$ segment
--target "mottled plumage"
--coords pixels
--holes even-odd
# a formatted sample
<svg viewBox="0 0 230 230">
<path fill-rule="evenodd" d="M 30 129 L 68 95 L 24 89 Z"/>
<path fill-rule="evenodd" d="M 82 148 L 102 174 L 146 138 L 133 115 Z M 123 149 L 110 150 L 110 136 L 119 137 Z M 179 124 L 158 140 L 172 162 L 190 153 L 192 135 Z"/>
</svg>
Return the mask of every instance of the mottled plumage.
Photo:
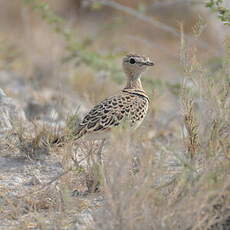
<svg viewBox="0 0 230 230">
<path fill-rule="evenodd" d="M 119 94 L 108 98 L 104 100 L 97 105 L 85 116 L 83 120 L 80 124 L 75 134 L 80 137 L 86 133 L 90 133 L 94 132 L 94 133 L 105 130 L 108 130 L 119 125 L 123 122 L 130 127 L 137 128 L 140 124 L 144 118 L 147 112 L 148 108 L 149 98 L 145 95 L 144 91 L 136 90 L 131 90 L 125 89 Z"/>
<path fill-rule="evenodd" d="M 147 58 L 142 56 L 130 54 L 123 58 L 123 68 L 127 78 L 127 83 L 125 88 L 119 93 L 104 100 L 99 103 L 89 111 L 78 126 L 74 132 L 75 137 L 78 138 L 86 134 L 95 134 L 102 133 L 102 131 L 108 131 L 112 128 L 123 124 L 127 127 L 132 128 L 136 128 L 140 125 L 144 118 L 146 114 L 148 109 L 149 99 L 142 87 L 140 79 L 141 73 L 145 70 L 147 66 L 151 66 L 154 64 Z"/>
</svg>

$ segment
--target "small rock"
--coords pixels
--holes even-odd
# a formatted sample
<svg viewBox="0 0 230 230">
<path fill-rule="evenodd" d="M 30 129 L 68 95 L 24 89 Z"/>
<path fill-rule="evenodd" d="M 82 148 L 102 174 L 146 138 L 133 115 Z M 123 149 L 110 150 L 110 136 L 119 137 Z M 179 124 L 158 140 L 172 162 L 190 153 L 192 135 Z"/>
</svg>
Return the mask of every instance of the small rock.
<svg viewBox="0 0 230 230">
<path fill-rule="evenodd" d="M 28 186 L 32 186 L 39 185 L 41 184 L 41 180 L 36 176 L 35 175 L 33 176 L 32 177 L 29 181 L 24 184 L 24 185 Z"/>
</svg>

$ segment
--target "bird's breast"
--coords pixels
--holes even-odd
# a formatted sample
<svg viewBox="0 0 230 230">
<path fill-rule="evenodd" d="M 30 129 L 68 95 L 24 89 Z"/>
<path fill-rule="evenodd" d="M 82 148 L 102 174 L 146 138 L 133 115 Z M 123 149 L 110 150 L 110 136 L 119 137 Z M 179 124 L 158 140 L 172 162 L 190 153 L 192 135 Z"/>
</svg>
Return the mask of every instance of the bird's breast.
<svg viewBox="0 0 230 230">
<path fill-rule="evenodd" d="M 143 121 L 147 113 L 148 109 L 148 104 L 149 104 L 148 100 L 144 99 L 139 99 L 135 105 L 132 108 L 130 112 L 130 116 L 129 120 L 131 123 L 131 127 L 135 129 L 139 127 Z"/>
</svg>

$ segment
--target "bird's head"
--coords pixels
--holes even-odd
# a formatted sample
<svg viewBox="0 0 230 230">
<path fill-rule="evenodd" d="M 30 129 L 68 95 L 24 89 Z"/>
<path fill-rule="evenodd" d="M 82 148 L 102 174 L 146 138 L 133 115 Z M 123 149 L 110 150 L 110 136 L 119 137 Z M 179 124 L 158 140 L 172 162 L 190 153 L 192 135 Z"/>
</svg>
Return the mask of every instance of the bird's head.
<svg viewBox="0 0 230 230">
<path fill-rule="evenodd" d="M 129 78 L 133 79 L 131 80 L 136 80 L 139 78 L 140 78 L 142 72 L 148 68 L 146 67 L 153 66 L 154 64 L 149 58 L 142 56 L 134 54 L 128 54 L 130 55 L 126 55 L 123 59 L 123 67 L 124 71 L 128 77 Z"/>
</svg>

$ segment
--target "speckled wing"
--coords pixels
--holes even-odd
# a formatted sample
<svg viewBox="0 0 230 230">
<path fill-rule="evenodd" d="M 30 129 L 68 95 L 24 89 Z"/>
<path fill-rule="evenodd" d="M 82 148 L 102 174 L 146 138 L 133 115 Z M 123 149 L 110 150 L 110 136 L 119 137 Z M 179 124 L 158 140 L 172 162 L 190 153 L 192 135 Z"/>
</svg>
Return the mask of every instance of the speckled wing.
<svg viewBox="0 0 230 230">
<path fill-rule="evenodd" d="M 131 126 L 135 126 L 135 123 L 142 120 L 147 112 L 148 102 L 146 99 L 140 97 L 140 95 L 136 95 L 131 93 L 126 92 L 122 92 L 121 94 L 108 98 L 104 100 L 98 104 L 92 109 L 89 112 L 84 118 L 82 122 L 79 125 L 74 134 L 79 138 L 87 133 L 95 133 L 99 131 L 108 130 L 119 125 L 119 124 L 125 120 L 129 121 Z"/>
<path fill-rule="evenodd" d="M 82 122 L 79 125 L 75 133 L 75 134 L 78 138 L 82 136 L 87 133 L 95 132 L 105 130 L 119 125 L 122 120 L 125 116 L 125 111 L 124 106 L 122 102 L 122 98 L 120 94 L 115 96 L 111 97 L 104 100 L 98 104 L 92 109 L 89 112 L 84 118 Z"/>
</svg>

